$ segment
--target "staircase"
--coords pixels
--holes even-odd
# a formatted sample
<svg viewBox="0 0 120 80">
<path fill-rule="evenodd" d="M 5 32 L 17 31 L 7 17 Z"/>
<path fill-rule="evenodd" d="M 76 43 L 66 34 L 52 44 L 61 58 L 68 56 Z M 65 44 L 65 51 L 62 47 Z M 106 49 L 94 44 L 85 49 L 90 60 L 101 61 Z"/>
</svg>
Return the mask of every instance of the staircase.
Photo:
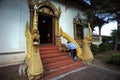
<svg viewBox="0 0 120 80">
<path fill-rule="evenodd" d="M 70 71 L 81 67 L 82 65 L 83 67 L 83 63 L 79 60 L 73 61 L 72 57 L 69 57 L 67 53 L 65 52 L 59 52 L 58 47 L 55 45 L 44 45 L 40 46 L 40 53 L 44 69 L 43 79 L 44 78 L 45 79 L 49 79 L 56 76 L 63 74 Z"/>
</svg>

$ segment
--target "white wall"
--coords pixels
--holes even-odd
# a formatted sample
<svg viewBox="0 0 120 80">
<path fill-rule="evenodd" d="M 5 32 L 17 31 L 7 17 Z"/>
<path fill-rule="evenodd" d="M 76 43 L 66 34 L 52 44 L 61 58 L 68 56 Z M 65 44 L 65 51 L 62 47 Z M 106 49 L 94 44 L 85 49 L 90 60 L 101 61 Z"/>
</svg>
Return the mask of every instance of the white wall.
<svg viewBox="0 0 120 80">
<path fill-rule="evenodd" d="M 25 29 L 26 21 L 29 21 L 29 9 L 27 4 L 27 0 L 1 0 L 0 3 L 0 67 L 3 66 L 14 64 L 16 64 L 24 61 L 25 57 L 25 37 L 24 32 L 25 34 Z"/>
<path fill-rule="evenodd" d="M 25 45 L 25 37 L 24 33 L 25 31 L 25 27 L 26 21 L 29 21 L 29 10 L 27 4 L 27 0 L 1 0 L 0 3 L 0 53 L 9 52 L 24 51 Z"/>
<path fill-rule="evenodd" d="M 58 3 L 53 0 L 52 0 L 52 2 L 58 8 L 60 6 L 61 10 L 62 10 L 61 16 L 60 16 L 60 22 L 59 22 L 60 27 L 62 27 L 63 31 L 64 31 L 69 34 L 72 38 L 74 38 L 74 27 L 73 27 L 73 18 L 76 17 L 79 11 L 81 17 L 82 17 L 82 19 L 85 19 L 86 18 L 82 10 L 80 11 L 80 9 L 75 7 L 72 7 L 72 4 L 69 4 L 69 6 L 68 7 L 67 10 L 65 10 L 65 4 L 62 4 L 62 3 Z M 63 43 L 66 43 L 66 40 L 62 38 L 62 41 Z M 70 6 L 71 5 L 71 6 Z M 86 34 L 86 33 L 85 33 Z"/>
</svg>

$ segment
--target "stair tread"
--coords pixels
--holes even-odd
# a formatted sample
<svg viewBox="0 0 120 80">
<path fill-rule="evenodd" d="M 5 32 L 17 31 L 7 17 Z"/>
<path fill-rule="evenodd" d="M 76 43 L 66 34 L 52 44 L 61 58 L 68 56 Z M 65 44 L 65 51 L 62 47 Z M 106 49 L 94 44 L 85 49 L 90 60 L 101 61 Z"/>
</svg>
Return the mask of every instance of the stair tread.
<svg viewBox="0 0 120 80">
<path fill-rule="evenodd" d="M 59 75 L 63 73 L 69 72 L 69 71 L 82 67 L 80 66 L 84 66 L 83 65 L 79 63 L 75 63 L 73 64 L 67 65 L 59 68 L 48 71 L 45 71 L 44 73 L 44 77 L 47 78 L 48 78 Z"/>
<path fill-rule="evenodd" d="M 76 63 L 79 63 L 81 61 L 76 61 L 76 62 L 71 59 L 67 60 L 65 60 L 52 63 L 46 64 L 44 64 L 44 66 L 45 70 L 49 70 L 57 68 L 68 65 Z"/>
<path fill-rule="evenodd" d="M 51 49 L 58 49 L 58 46 L 52 45 L 48 45 L 46 46 L 40 46 L 40 50 Z"/>
<path fill-rule="evenodd" d="M 43 78 L 46 79 L 59 75 L 70 71 L 81 67 L 82 66 L 83 66 L 82 60 L 81 62 L 79 59 L 75 61 L 74 62 L 73 58 L 68 56 L 67 52 L 59 52 L 58 47 L 59 46 L 52 45 L 48 45 L 46 46 L 40 46 L 40 55 L 42 60 L 44 71 L 44 72 L 43 76 L 44 74 Z"/>
<path fill-rule="evenodd" d="M 58 52 L 60 51 L 56 49 L 54 50 L 41 50 L 40 53 L 42 54 L 45 53 L 43 54 L 48 53 L 53 53 Z"/>
<path fill-rule="evenodd" d="M 69 59 L 71 57 L 63 56 L 58 56 L 54 57 L 51 57 L 42 59 L 43 63 L 44 64 L 54 62 L 62 60 Z"/>
<path fill-rule="evenodd" d="M 59 56 L 65 56 L 67 54 L 56 53 L 58 52 L 54 53 L 50 53 L 46 54 L 41 54 L 41 58 L 44 59 L 42 58 L 47 58 Z"/>
<path fill-rule="evenodd" d="M 39 49 L 42 51 L 45 50 L 58 50 L 60 48 L 56 47 L 44 47 Z"/>
</svg>

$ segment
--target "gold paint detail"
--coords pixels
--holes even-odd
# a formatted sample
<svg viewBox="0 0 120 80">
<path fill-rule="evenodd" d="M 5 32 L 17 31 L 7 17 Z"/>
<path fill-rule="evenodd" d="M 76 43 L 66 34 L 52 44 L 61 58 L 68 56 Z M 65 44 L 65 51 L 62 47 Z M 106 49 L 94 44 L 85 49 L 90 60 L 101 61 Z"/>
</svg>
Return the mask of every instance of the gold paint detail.
<svg viewBox="0 0 120 80">
<path fill-rule="evenodd" d="M 60 32 L 59 29 L 60 31 L 59 26 L 59 19 L 57 18 L 55 18 L 55 35 L 56 45 L 59 46 L 60 46 L 61 42 Z"/>
<path fill-rule="evenodd" d="M 92 40 L 92 42 L 100 42 L 100 37 L 93 37 Z"/>
<path fill-rule="evenodd" d="M 75 23 L 81 25 L 82 25 L 82 19 L 79 12 L 78 13 L 73 19 L 73 23 Z"/>
<path fill-rule="evenodd" d="M 90 25 L 91 24 L 88 24 L 89 30 L 89 32 L 85 38 L 84 37 L 83 44 L 83 48 L 81 48 L 77 42 L 70 36 L 61 29 L 63 28 L 60 28 L 60 32 L 61 36 L 69 41 L 74 43 L 75 44 L 77 48 L 76 47 L 77 53 L 77 57 L 84 61 L 89 62 L 91 62 L 94 58 L 90 49 L 90 42 L 92 38 L 92 31 Z"/>
<path fill-rule="evenodd" d="M 54 15 L 53 11 L 51 9 L 44 7 L 42 7 L 42 8 L 37 11 L 40 12 L 48 14 L 53 15 Z"/>
</svg>

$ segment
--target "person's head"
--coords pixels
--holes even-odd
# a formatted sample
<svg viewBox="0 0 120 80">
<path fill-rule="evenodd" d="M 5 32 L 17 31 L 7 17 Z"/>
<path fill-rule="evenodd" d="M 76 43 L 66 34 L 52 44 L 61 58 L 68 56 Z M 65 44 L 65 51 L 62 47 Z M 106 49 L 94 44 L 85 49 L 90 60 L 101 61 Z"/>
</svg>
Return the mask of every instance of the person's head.
<svg viewBox="0 0 120 80">
<path fill-rule="evenodd" d="M 68 41 L 67 44 L 71 42 L 69 41 Z"/>
</svg>

